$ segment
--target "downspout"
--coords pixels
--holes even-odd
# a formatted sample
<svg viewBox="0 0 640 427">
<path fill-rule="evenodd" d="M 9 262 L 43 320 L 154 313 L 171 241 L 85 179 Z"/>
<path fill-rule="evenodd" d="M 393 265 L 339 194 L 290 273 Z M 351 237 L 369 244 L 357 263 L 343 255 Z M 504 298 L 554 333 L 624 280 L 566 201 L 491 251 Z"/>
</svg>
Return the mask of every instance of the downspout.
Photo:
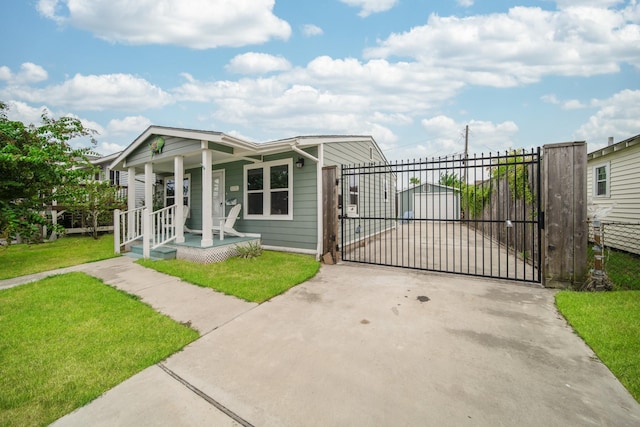
<svg viewBox="0 0 640 427">
<path fill-rule="evenodd" d="M 323 191 L 322 172 L 322 168 L 324 164 L 324 144 L 318 144 L 318 152 L 319 160 L 317 164 L 317 231 L 318 229 L 316 259 L 319 260 L 323 255 L 323 238 L 324 234 L 323 211 L 323 207 L 322 202 L 323 198 L 322 189 Z"/>
</svg>

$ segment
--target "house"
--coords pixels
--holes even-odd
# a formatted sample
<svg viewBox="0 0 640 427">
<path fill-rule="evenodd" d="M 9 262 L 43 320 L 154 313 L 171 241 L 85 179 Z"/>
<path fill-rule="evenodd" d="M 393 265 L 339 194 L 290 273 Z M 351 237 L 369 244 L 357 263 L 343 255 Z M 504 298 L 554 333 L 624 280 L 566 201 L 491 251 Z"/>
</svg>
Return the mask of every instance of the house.
<svg viewBox="0 0 640 427">
<path fill-rule="evenodd" d="M 337 231 L 327 229 L 337 227 L 337 182 L 340 164 L 364 162 L 387 162 L 375 140 L 369 136 L 302 136 L 262 143 L 255 143 L 220 132 L 153 126 L 146 130 L 112 161 L 109 167 L 111 171 L 127 172 L 128 176 L 144 176 L 143 205 L 164 216 L 160 221 L 171 226 L 168 239 L 173 246 L 194 241 L 188 230 L 197 230 L 197 248 L 212 248 L 228 240 L 224 235 L 214 236 L 213 230 L 235 205 L 241 204 L 240 214 L 233 227 L 248 238 L 259 238 L 266 249 L 312 254 L 320 257 L 331 250 L 330 240 L 335 245 Z M 128 186 L 128 213 L 122 213 L 123 225 L 129 227 L 127 240 L 140 239 L 144 242 L 156 237 L 142 234 L 142 226 L 135 233 L 132 228 L 136 222 L 141 222 L 135 201 L 140 197 L 136 186 Z M 366 201 L 358 197 L 358 186 L 349 195 L 350 204 L 357 211 Z M 150 219 L 152 226 L 160 220 Z M 152 246 L 163 246 L 159 241 Z M 157 182 L 161 191 L 154 188 Z"/>
<path fill-rule="evenodd" d="M 617 143 L 613 143 L 613 138 L 609 138 L 609 143 L 606 147 L 595 150 L 587 155 L 587 189 L 589 202 L 593 212 L 606 211 L 606 216 L 600 219 L 604 225 L 604 242 L 605 246 L 640 254 L 640 167 L 640 134 Z"/>
<path fill-rule="evenodd" d="M 453 220 L 460 219 L 460 193 L 459 189 L 443 185 L 430 183 L 423 183 L 398 192 L 398 197 L 399 217 L 405 219 L 414 219 Z"/>
<path fill-rule="evenodd" d="M 88 159 L 91 165 L 95 167 L 96 171 L 93 177 L 94 181 L 107 181 L 118 189 L 116 196 L 118 200 L 125 200 L 128 194 L 128 177 L 127 172 L 115 171 L 110 169 L 109 166 L 120 153 L 116 153 L 106 156 L 89 156 Z M 65 234 L 78 234 L 91 232 L 87 224 L 87 218 L 85 212 L 74 209 L 67 206 L 60 206 L 55 203 L 48 209 L 52 218 L 52 223 L 62 225 L 65 229 Z M 113 230 L 112 220 L 108 219 L 106 221 L 101 219 L 98 228 L 101 232 Z M 137 202 L 140 206 L 143 201 L 140 196 Z M 136 184 L 141 188 L 142 182 Z M 54 232 L 52 239 L 57 238 Z"/>
</svg>

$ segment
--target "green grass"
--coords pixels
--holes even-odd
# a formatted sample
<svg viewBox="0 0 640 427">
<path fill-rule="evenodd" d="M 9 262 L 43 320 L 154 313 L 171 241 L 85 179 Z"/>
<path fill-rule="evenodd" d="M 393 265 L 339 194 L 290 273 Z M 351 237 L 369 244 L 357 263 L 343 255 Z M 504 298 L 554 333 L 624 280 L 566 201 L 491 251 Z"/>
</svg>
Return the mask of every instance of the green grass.
<svg viewBox="0 0 640 427">
<path fill-rule="evenodd" d="M 132 296 L 105 285 L 100 281 L 80 272 L 50 277 L 34 283 L 0 291 L 0 426 L 21 426 L 46 425 L 90 401 L 134 374 L 164 359 L 198 337 L 197 332 L 158 313 Z"/>
<path fill-rule="evenodd" d="M 609 278 L 614 284 L 614 290 L 640 290 L 640 256 L 621 251 L 605 249 L 605 270 Z"/>
<path fill-rule="evenodd" d="M 564 291 L 556 294 L 556 304 L 558 308 L 577 333 L 590 346 L 600 359 L 614 374 L 636 399 L 640 403 L 640 292 L 634 291 L 602 292 L 593 293 Z"/>
<path fill-rule="evenodd" d="M 96 240 L 90 237 L 65 237 L 52 242 L 31 245 L 23 244 L 0 247 L 0 280 L 61 268 L 114 257 L 113 235 L 107 234 Z"/>
<path fill-rule="evenodd" d="M 139 264 L 173 276 L 179 277 L 188 282 L 204 287 L 208 287 L 220 292 L 238 297 L 247 301 L 261 303 L 311 278 L 318 272 L 320 264 L 313 256 L 269 251 L 264 251 L 260 257 L 249 259 L 231 258 L 223 262 L 205 265 L 181 260 L 154 261 L 146 260 L 137 260 Z"/>
</svg>

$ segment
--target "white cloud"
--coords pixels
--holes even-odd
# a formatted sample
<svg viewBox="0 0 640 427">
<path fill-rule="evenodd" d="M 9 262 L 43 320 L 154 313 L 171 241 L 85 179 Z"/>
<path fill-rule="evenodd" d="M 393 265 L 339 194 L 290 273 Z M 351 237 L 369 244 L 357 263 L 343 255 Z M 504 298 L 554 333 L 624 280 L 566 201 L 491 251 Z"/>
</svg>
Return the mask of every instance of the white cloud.
<svg viewBox="0 0 640 427">
<path fill-rule="evenodd" d="M 95 150 L 99 153 L 105 155 L 106 155 L 122 151 L 127 147 L 125 146 L 117 143 L 113 143 L 104 141 L 100 141 L 102 142 L 99 142 Z"/>
<path fill-rule="evenodd" d="M 617 141 L 627 139 L 640 133 L 640 90 L 632 90 L 626 89 L 615 94 L 608 99 L 591 101 L 591 106 L 595 106 L 600 109 L 593 115 L 575 133 L 576 139 L 581 140 L 587 140 L 589 147 L 589 151 L 606 145 L 608 137 L 612 136 Z"/>
<path fill-rule="evenodd" d="M 79 120 L 84 128 L 90 131 L 94 131 L 96 137 L 100 135 L 104 136 L 106 133 L 104 128 L 98 123 L 94 121 L 84 118 L 78 116 L 74 114 L 69 113 L 64 115 L 64 116 Z"/>
<path fill-rule="evenodd" d="M 429 143 L 425 144 L 426 151 L 431 156 L 448 155 L 464 152 L 464 128 L 468 123 L 469 129 L 469 153 L 493 152 L 502 151 L 512 148 L 518 148 L 514 139 L 520 130 L 513 121 L 506 121 L 498 124 L 488 121 L 472 120 L 467 123 L 457 122 L 452 118 L 442 115 L 422 120 L 421 125 L 425 129 Z"/>
<path fill-rule="evenodd" d="M 0 80 L 2 80 L 9 81 L 12 77 L 12 73 L 9 67 L 5 66 L 0 66 Z"/>
<path fill-rule="evenodd" d="M 225 68 L 230 72 L 242 74 L 262 74 L 277 71 L 284 71 L 291 68 L 291 64 L 285 58 L 263 53 L 250 52 L 235 56 Z"/>
<path fill-rule="evenodd" d="M 568 110 L 573 110 L 586 108 L 588 106 L 577 100 L 569 100 L 565 102 L 564 102 L 562 106 L 563 109 Z"/>
<path fill-rule="evenodd" d="M 543 102 L 553 104 L 559 104 L 560 102 L 555 94 L 548 94 L 542 96 L 541 99 Z"/>
<path fill-rule="evenodd" d="M 29 87 L 8 87 L 0 90 L 0 97 L 7 99 L 13 98 L 33 103 L 41 103 L 46 102 L 54 106 L 67 108 L 73 110 L 103 110 L 107 109 L 138 110 L 162 107 L 172 102 L 171 96 L 158 87 L 141 78 L 126 74 L 85 75 L 78 74 L 58 85 L 53 85 L 40 89 Z"/>
<path fill-rule="evenodd" d="M 19 73 L 13 73 L 9 67 L 5 66 L 0 67 L 0 80 L 4 80 L 9 84 L 17 85 L 33 83 L 37 83 L 48 79 L 48 73 L 44 68 L 36 64 L 30 62 L 26 62 L 21 65 Z"/>
<path fill-rule="evenodd" d="M 288 39 L 291 33 L 291 25 L 273 14 L 274 0 L 137 0 L 133 3 L 129 0 L 38 0 L 38 10 L 42 15 L 59 23 L 66 24 L 91 32 L 98 37 L 111 42 L 135 44 L 166 44 L 184 46 L 197 49 L 205 49 L 225 46 L 236 47 L 267 42 L 273 38 Z"/>
<path fill-rule="evenodd" d="M 474 0 L 456 0 L 459 5 L 463 7 L 469 7 L 473 5 L 474 4 Z"/>
<path fill-rule="evenodd" d="M 395 6 L 398 2 L 398 0 L 340 0 L 341 2 L 353 7 L 357 7 L 362 8 L 358 14 L 358 15 L 364 18 L 374 13 L 383 12 L 389 10 Z"/>
<path fill-rule="evenodd" d="M 570 7 L 557 11 L 548 11 L 531 7 L 515 7 L 504 13 L 463 17 L 430 15 L 426 24 L 402 33 L 393 34 L 384 40 L 380 40 L 377 47 L 366 49 L 364 53 L 366 58 L 387 58 L 391 57 L 410 58 L 433 69 L 449 70 L 457 78 L 469 84 L 508 87 L 536 82 L 546 75 L 577 76 L 589 76 L 618 72 L 621 64 L 625 63 L 640 67 L 640 32 L 638 6 L 632 9 L 619 10 L 589 7 Z"/>
<path fill-rule="evenodd" d="M 20 82 L 30 83 L 34 83 L 44 81 L 48 79 L 48 73 L 44 68 L 40 66 L 30 62 L 26 62 L 21 65 L 21 70 L 18 76 Z"/>
<path fill-rule="evenodd" d="M 22 122 L 26 124 L 32 124 L 37 125 L 41 124 L 41 118 L 42 114 L 49 111 L 47 107 L 43 105 L 39 107 L 33 107 L 23 102 L 11 100 L 6 102 L 6 103 L 9 108 L 7 115 L 10 120 Z"/>
<path fill-rule="evenodd" d="M 132 133 L 140 134 L 152 124 L 151 120 L 143 116 L 129 116 L 122 119 L 113 119 L 109 121 L 107 127 L 109 134 L 120 135 L 124 135 Z"/>
<path fill-rule="evenodd" d="M 400 63 L 392 64 L 384 60 L 375 60 L 364 63 L 352 58 L 337 59 L 324 56 L 313 59 L 305 68 L 299 67 L 272 76 L 252 79 L 213 81 L 198 81 L 188 74 L 184 74 L 185 82 L 172 92 L 177 101 L 200 102 L 215 106 L 214 121 L 259 128 L 265 134 L 292 134 L 320 132 L 334 132 L 354 134 L 373 134 L 379 142 L 393 143 L 397 137 L 391 129 L 395 126 L 406 126 L 411 124 L 415 116 L 429 111 L 435 106 L 451 98 L 463 85 L 449 76 L 425 69 L 419 64 Z"/>
<path fill-rule="evenodd" d="M 302 27 L 302 32 L 306 37 L 317 36 L 321 35 L 324 33 L 322 29 L 322 28 L 312 24 L 307 24 Z"/>
</svg>

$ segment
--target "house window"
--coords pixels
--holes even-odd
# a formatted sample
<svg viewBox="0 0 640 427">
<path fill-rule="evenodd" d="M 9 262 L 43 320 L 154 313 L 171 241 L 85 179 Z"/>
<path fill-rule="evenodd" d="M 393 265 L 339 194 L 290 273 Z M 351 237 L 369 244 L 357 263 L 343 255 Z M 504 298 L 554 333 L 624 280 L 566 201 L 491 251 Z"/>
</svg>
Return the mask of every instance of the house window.
<svg viewBox="0 0 640 427">
<path fill-rule="evenodd" d="M 245 165 L 244 169 L 245 193 L 245 204 L 244 217 L 248 219 L 264 219 L 287 220 L 293 219 L 293 193 L 292 158 L 264 163 Z"/>
<path fill-rule="evenodd" d="M 165 179 L 165 207 L 171 206 L 176 203 L 175 198 L 175 186 L 176 184 L 174 175 Z M 190 174 L 185 174 L 183 182 L 183 205 L 190 206 Z"/>
<path fill-rule="evenodd" d="M 352 175 L 348 177 L 349 187 L 349 194 L 347 208 L 347 216 L 352 217 L 357 217 L 359 212 L 359 175 Z"/>
<path fill-rule="evenodd" d="M 593 179 L 594 197 L 609 197 L 610 181 L 610 166 L 608 162 L 606 164 L 595 166 L 593 170 Z"/>
<path fill-rule="evenodd" d="M 110 180 L 110 184 L 115 186 L 119 186 L 120 184 L 120 171 L 116 171 L 110 170 L 109 172 Z"/>
</svg>

